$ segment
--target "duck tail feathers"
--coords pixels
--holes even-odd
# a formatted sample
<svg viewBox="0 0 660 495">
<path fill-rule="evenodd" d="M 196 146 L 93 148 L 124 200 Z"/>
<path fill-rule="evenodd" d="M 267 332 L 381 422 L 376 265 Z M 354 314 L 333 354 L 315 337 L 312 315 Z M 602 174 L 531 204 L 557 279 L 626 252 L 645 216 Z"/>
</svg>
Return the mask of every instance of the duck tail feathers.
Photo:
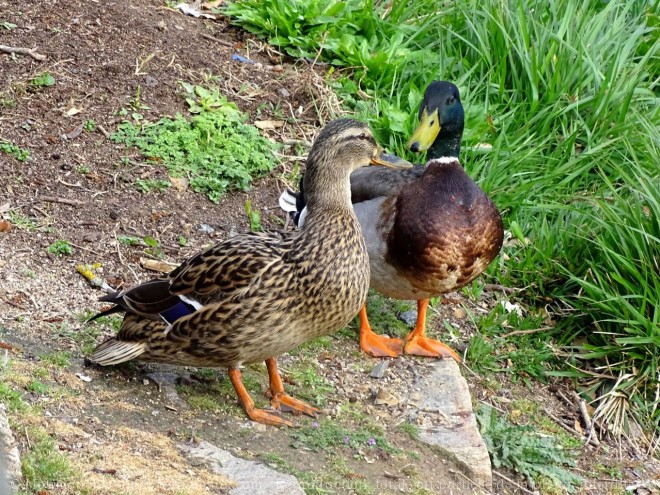
<svg viewBox="0 0 660 495">
<path fill-rule="evenodd" d="M 93 362 L 103 366 L 114 365 L 131 360 L 136 358 L 145 352 L 146 345 L 144 342 L 130 341 L 120 341 L 113 337 L 100 344 L 93 352 L 89 359 Z"/>
<path fill-rule="evenodd" d="M 288 213 L 293 213 L 297 212 L 297 201 L 298 195 L 294 192 L 286 188 L 282 193 L 279 198 L 279 204 L 282 210 Z"/>
</svg>

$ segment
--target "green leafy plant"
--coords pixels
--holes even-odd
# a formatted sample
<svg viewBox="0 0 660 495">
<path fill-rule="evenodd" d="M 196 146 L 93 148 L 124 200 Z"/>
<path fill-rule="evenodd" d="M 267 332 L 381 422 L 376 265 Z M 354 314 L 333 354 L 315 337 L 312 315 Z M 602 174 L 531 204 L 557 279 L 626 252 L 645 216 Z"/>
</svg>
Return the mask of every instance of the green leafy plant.
<svg viewBox="0 0 660 495">
<path fill-rule="evenodd" d="M 84 125 L 84 129 L 89 132 L 93 132 L 97 130 L 97 124 L 94 119 L 90 119 L 85 121 Z"/>
<path fill-rule="evenodd" d="M 0 23 L 0 27 L 1 27 L 6 30 L 10 31 L 18 27 L 17 26 L 17 25 L 7 21 L 1 21 Z"/>
<path fill-rule="evenodd" d="M 167 180 L 153 179 L 136 179 L 135 184 L 136 188 L 141 192 L 146 194 L 152 191 L 162 191 L 167 189 L 171 187 L 171 183 Z"/>
<path fill-rule="evenodd" d="M 45 72 L 29 80 L 29 86 L 34 89 L 39 89 L 41 88 L 54 86 L 56 83 L 56 79 L 49 72 Z"/>
<path fill-rule="evenodd" d="M 47 251 L 48 253 L 60 256 L 65 255 L 70 255 L 73 253 L 73 249 L 70 243 L 66 240 L 58 240 L 48 246 Z"/>
<path fill-rule="evenodd" d="M 8 217 L 11 222 L 16 228 L 23 229 L 30 231 L 36 230 L 38 226 L 34 220 L 28 216 L 23 214 L 19 210 L 13 209 L 8 210 Z"/>
<path fill-rule="evenodd" d="M 237 107 L 218 94 L 198 87 L 192 87 L 192 93 L 186 94 L 193 115 L 189 120 L 178 114 L 174 119 L 162 119 L 154 123 L 137 124 L 125 121 L 111 137 L 114 141 L 137 147 L 145 157 L 157 159 L 163 163 L 173 177 L 186 176 L 190 181 L 191 186 L 195 191 L 205 193 L 211 201 L 218 202 L 226 190 L 234 188 L 246 190 L 253 178 L 271 170 L 274 164 L 273 150 L 277 147 L 261 135 L 255 127 L 244 124 L 245 116 Z"/>
<path fill-rule="evenodd" d="M 562 447 L 555 437 L 538 433 L 533 427 L 524 425 L 514 425 L 505 418 L 498 415 L 496 410 L 488 406 L 482 405 L 477 412 L 477 417 L 483 437 L 495 468 L 505 468 L 514 470 L 527 478 L 530 485 L 534 488 L 541 477 L 549 478 L 557 486 L 572 492 L 582 483 L 581 478 L 567 470 L 564 466 L 575 466 L 574 455 Z"/>
<path fill-rule="evenodd" d="M 117 238 L 120 243 L 125 245 L 132 246 L 140 244 L 140 239 L 137 237 L 133 236 L 119 235 Z"/>
<path fill-rule="evenodd" d="M 142 241 L 148 246 L 145 250 L 145 253 L 158 258 L 162 258 L 164 255 L 160 247 L 160 243 L 156 239 L 151 236 L 145 236 Z"/>
<path fill-rule="evenodd" d="M 19 161 L 26 161 L 30 158 L 30 153 L 28 149 L 22 148 L 10 142 L 5 141 L 0 143 L 0 151 L 12 156 Z"/>
</svg>

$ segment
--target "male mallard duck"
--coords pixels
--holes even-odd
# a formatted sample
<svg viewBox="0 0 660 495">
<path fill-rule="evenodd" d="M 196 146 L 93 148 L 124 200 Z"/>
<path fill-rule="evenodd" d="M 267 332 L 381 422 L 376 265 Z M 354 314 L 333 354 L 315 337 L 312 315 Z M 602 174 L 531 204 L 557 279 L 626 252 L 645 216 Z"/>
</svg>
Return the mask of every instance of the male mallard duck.
<svg viewBox="0 0 660 495">
<path fill-rule="evenodd" d="M 350 179 L 353 206 L 365 236 L 371 267 L 371 287 L 388 296 L 398 299 L 416 299 L 418 303 L 418 317 L 415 327 L 405 339 L 405 353 L 435 357 L 448 356 L 460 361 L 459 357 L 447 344 L 425 337 L 426 315 L 430 298 L 459 289 L 481 274 L 500 251 L 503 240 L 503 226 L 499 212 L 490 199 L 464 171 L 458 159 L 464 124 L 464 112 L 457 87 L 450 82 L 435 81 L 427 87 L 419 112 L 419 124 L 407 146 L 415 152 L 428 150 L 426 165 L 416 165 L 410 170 L 359 169 L 352 173 Z M 363 350 L 375 356 L 398 356 L 404 349 L 402 341 L 377 335 L 371 329 L 364 306 L 360 312 L 360 344 Z M 307 197 L 307 182 L 305 176 L 304 193 L 295 194 L 285 191 L 279 201 L 286 211 L 296 210 L 298 223 L 305 218 L 304 208 Z"/>
<path fill-rule="evenodd" d="M 117 305 L 103 313 L 126 312 L 119 334 L 97 346 L 90 359 L 101 365 L 111 365 L 134 359 L 204 367 L 226 367 L 231 381 L 248 415 L 252 420 L 268 424 L 292 426 L 291 422 L 277 415 L 282 405 L 296 412 L 313 415 L 320 410 L 286 394 L 278 371 L 275 357 L 310 339 L 331 333 L 346 325 L 364 304 L 369 286 L 369 266 L 366 248 L 359 224 L 351 206 L 349 175 L 354 170 L 369 163 L 410 168 L 410 163 L 382 153 L 367 125 L 350 119 L 333 121 L 321 131 L 310 152 L 307 161 L 307 220 L 302 230 L 285 233 L 248 233 L 235 236 L 186 261 L 165 277 L 144 283 L 130 290 L 100 298 Z M 240 365 L 266 361 L 270 384 L 269 393 L 274 411 L 257 409 L 242 382 Z"/>
</svg>

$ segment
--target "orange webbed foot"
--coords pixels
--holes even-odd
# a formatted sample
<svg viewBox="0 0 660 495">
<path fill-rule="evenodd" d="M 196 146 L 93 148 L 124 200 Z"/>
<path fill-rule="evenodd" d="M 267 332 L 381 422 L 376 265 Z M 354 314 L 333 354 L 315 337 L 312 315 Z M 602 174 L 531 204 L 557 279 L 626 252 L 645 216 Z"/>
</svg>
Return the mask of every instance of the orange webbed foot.
<svg viewBox="0 0 660 495">
<path fill-rule="evenodd" d="M 363 351 L 375 357 L 397 357 L 401 355 L 403 351 L 403 342 L 401 339 L 391 338 L 384 336 L 375 334 L 373 331 L 366 332 L 362 332 L 360 342 L 360 346 Z"/>
<path fill-rule="evenodd" d="M 391 338 L 374 333 L 370 326 L 366 312 L 366 306 L 363 306 L 359 313 L 360 321 L 360 346 L 363 351 L 375 357 L 397 357 L 401 355 L 403 351 L 403 342 L 401 339 Z"/>
<path fill-rule="evenodd" d="M 457 353 L 447 345 L 439 341 L 418 334 L 413 336 L 407 341 L 404 349 L 407 354 L 429 357 L 446 358 L 451 358 L 460 363 L 461 359 Z"/>
<path fill-rule="evenodd" d="M 284 426 L 293 427 L 296 425 L 291 421 L 281 417 L 279 411 L 271 411 L 256 408 L 252 399 L 243 384 L 240 370 L 234 368 L 228 370 L 229 377 L 236 391 L 240 401 L 246 413 L 251 420 L 264 424 L 281 427 Z"/>
<path fill-rule="evenodd" d="M 263 409 L 258 409 L 253 407 L 252 409 L 245 408 L 247 414 L 250 419 L 256 422 L 268 425 L 282 427 L 296 427 L 295 423 L 281 416 L 278 411 L 271 411 Z"/>
<path fill-rule="evenodd" d="M 271 397 L 271 406 L 276 410 L 286 412 L 291 412 L 298 415 L 303 414 L 315 418 L 321 411 L 321 410 L 301 400 L 295 398 L 283 392 L 278 392 L 273 394 L 271 390 L 269 389 L 266 396 Z"/>
</svg>

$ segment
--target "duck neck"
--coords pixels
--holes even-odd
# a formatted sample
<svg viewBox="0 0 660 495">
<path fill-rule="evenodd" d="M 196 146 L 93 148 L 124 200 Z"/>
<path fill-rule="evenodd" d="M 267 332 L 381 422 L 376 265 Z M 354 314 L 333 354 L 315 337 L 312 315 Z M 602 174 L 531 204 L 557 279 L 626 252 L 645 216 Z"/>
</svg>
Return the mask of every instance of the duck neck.
<svg viewBox="0 0 660 495">
<path fill-rule="evenodd" d="M 427 152 L 427 160 L 437 159 L 443 157 L 454 157 L 458 158 L 461 144 L 462 132 L 460 133 L 449 133 L 448 135 L 438 136 Z"/>
<path fill-rule="evenodd" d="M 352 214 L 351 194 L 350 187 L 350 177 L 348 172 L 339 168 L 324 167 L 323 173 L 319 173 L 317 166 L 308 167 L 304 177 L 304 182 L 305 200 L 308 211 L 310 215 L 322 210 L 345 210 Z"/>
</svg>

